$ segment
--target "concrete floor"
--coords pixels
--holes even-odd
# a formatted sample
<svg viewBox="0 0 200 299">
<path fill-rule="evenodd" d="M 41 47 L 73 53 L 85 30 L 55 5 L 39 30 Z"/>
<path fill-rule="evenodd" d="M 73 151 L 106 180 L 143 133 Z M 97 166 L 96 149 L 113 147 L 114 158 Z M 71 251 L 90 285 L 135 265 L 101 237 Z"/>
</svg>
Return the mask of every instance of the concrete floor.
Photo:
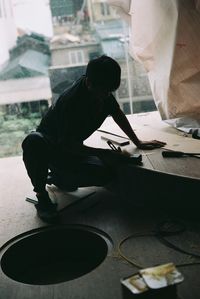
<svg viewBox="0 0 200 299">
<path fill-rule="evenodd" d="M 31 191 L 32 187 L 28 177 L 27 176 L 25 168 L 21 156 L 16 157 L 1 158 L 0 161 L 0 180 L 1 196 L 5 198 L 10 195 L 14 193 L 18 197 L 19 197 L 26 193 Z"/>
<path fill-rule="evenodd" d="M 33 195 L 32 186 L 26 172 L 21 156 L 14 157 L 4 158 L 0 159 L 0 215 L 2 215 L 0 219 L 0 243 L 1 245 L 6 241 L 8 237 L 13 237 L 13 226 L 18 224 L 20 232 L 39 225 L 39 223 L 32 205 L 26 202 L 25 199 L 28 195 Z M 13 220 L 13 212 L 15 209 L 14 218 Z"/>
<path fill-rule="evenodd" d="M 86 299 L 95 298 L 108 299 L 112 298 L 121 299 L 120 284 L 120 278 L 130 275 L 136 272 L 136 268 L 131 266 L 121 259 L 116 259 L 115 250 L 112 253 L 98 269 L 81 278 L 65 284 L 40 287 L 31 286 L 14 282 L 1 273 L 0 286 L 0 299 L 14 298 L 27 299 L 37 298 L 41 299 L 52 298 L 69 298 Z M 33 205 L 25 200 L 27 196 L 31 198 L 34 194 L 21 157 L 13 157 L 0 159 L 0 247 L 9 240 L 19 234 L 38 227 L 47 226 L 37 216 Z M 91 212 L 83 211 L 70 211 L 63 213 L 62 218 L 64 224 L 71 223 L 81 223 L 99 228 L 110 236 L 114 242 L 115 246 L 125 237 L 132 234 L 134 232 L 152 230 L 157 222 L 158 223 L 165 218 L 154 210 L 148 209 L 133 208 L 132 205 L 124 204 L 125 198 L 123 199 L 123 203 L 114 196 L 102 193 L 93 197 L 101 203 L 93 207 Z M 127 242 L 126 252 L 130 257 L 133 252 L 142 265 L 150 265 L 173 261 L 177 264 L 197 261 L 189 256 L 185 256 L 159 243 L 155 239 L 133 239 Z M 199 298 L 200 290 L 199 283 L 200 267 L 196 265 L 184 268 L 181 268 L 185 277 L 185 282 L 179 286 L 180 299 L 195 299 Z M 189 242 L 189 251 L 199 247 L 199 220 L 198 223 L 189 223 L 188 229 L 183 236 L 177 237 L 177 244 L 181 244 L 185 249 L 185 243 Z M 95 283 L 101 284 L 101 292 L 96 293 Z M 111 294 L 104 292 L 106 286 L 108 290 L 112 290 Z M 91 279 L 94 279 L 94 288 L 91 287 Z M 11 296 L 12 292 L 17 292 L 18 295 Z M 61 296 L 62 292 L 65 292 L 65 297 Z M 137 249 L 137 242 L 143 242 L 139 244 Z M 107 287 L 112 285 L 112 289 Z"/>
<path fill-rule="evenodd" d="M 17 231 L 22 232 L 45 225 L 47 225 L 37 217 L 36 211 L 32 204 L 26 201 L 27 197 L 35 199 L 35 194 L 32 190 L 33 188 L 27 173 L 21 156 L 5 158 L 0 159 L 0 216 L 0 245 L 4 244 L 8 239 L 13 237 L 13 232 L 17 227 Z M 72 193 L 63 193 L 54 186 L 49 186 L 48 191 L 52 200 L 57 200 L 59 211 L 69 204 L 73 203 L 83 197 L 95 192 L 100 188 L 96 187 L 79 188 L 79 190 Z"/>
</svg>

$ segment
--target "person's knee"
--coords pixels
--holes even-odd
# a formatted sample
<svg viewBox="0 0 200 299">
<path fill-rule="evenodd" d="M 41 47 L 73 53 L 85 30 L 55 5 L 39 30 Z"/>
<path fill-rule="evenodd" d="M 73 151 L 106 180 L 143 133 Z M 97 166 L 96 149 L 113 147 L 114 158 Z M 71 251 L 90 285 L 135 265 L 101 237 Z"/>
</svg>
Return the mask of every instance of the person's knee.
<svg viewBox="0 0 200 299">
<path fill-rule="evenodd" d="M 24 152 L 26 149 L 30 149 L 43 148 L 45 146 L 45 142 L 44 138 L 42 134 L 38 132 L 31 132 L 30 134 L 26 136 L 27 137 L 23 140 L 22 144 L 22 148 Z"/>
</svg>

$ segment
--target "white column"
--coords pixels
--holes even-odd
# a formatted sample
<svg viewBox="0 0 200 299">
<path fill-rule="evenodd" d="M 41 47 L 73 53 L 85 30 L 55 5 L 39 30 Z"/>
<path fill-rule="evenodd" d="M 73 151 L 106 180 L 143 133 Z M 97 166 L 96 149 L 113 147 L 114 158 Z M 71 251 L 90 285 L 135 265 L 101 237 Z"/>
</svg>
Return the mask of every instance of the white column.
<svg viewBox="0 0 200 299">
<path fill-rule="evenodd" d="M 93 25 L 93 14 L 91 0 L 87 0 L 88 14 L 89 12 L 90 24 L 92 28 Z"/>
</svg>

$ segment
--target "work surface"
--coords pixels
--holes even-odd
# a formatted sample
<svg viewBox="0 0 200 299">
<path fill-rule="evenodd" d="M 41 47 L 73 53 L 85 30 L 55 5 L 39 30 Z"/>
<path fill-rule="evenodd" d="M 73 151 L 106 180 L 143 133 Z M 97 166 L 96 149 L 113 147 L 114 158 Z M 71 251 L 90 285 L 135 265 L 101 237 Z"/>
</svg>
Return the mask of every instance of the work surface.
<svg viewBox="0 0 200 299">
<path fill-rule="evenodd" d="M 0 268 L 0 299 L 14 298 L 19 299 L 28 299 L 32 298 L 45 299 L 113 299 L 122 299 L 120 279 L 138 272 L 139 268 L 135 264 L 144 268 L 173 261 L 177 265 L 199 262 L 198 258 L 192 257 L 191 253 L 200 255 L 200 228 L 198 210 L 191 206 L 198 203 L 193 199 L 199 196 L 191 190 L 194 182 L 194 188 L 198 188 L 199 168 L 199 160 L 194 158 L 175 159 L 169 161 L 162 158 L 159 150 L 155 151 L 146 153 L 143 152 L 143 167 L 127 166 L 119 167 L 119 180 L 112 188 L 115 192 L 111 192 L 103 188 L 85 188 L 88 193 L 92 190 L 91 196 L 79 201 L 76 205 L 68 206 L 60 212 L 60 225 L 64 227 L 70 224 L 89 226 L 102 231 L 112 240 L 112 245 L 104 261 L 96 268 L 85 275 L 70 281 L 47 285 L 34 285 L 18 282 L 6 276 Z M 33 205 L 24 200 L 31 193 L 31 186 L 25 172 L 21 157 L 0 160 L 1 193 L 0 212 L 0 247 L 12 238 L 29 230 L 46 227 L 45 223 L 38 219 Z M 200 265 L 194 265 L 178 267 L 186 279 L 178 287 L 178 294 L 181 299 L 199 299 L 200 293 L 200 285 L 199 281 L 200 271 Z M 191 254 L 185 254 L 169 247 L 154 235 L 155 229 L 160 228 L 163 221 L 167 221 L 165 228 L 175 230 L 178 224 L 185 227 L 182 232 L 167 237 L 168 241 Z M 94 145 L 105 146 L 105 142 L 95 136 L 88 139 L 88 144 L 95 140 Z M 73 194 L 63 193 L 57 190 L 58 202 L 61 197 L 68 202 Z M 130 236 L 121 247 L 122 252 L 132 263 L 127 262 L 119 253 L 119 243 L 128 236 Z M 35 247 L 30 253 L 30 259 L 34 258 Z M 1 257 L 5 251 L 6 247 L 0 250 Z M 112 131 L 111 122 L 106 129 Z M 155 168 L 158 172 L 158 176 L 153 176 Z M 166 200 L 165 193 L 170 196 L 169 201 Z M 175 176 L 167 176 L 172 172 Z M 180 175 L 187 175 L 185 179 Z M 178 185 L 178 190 L 173 189 Z M 157 139 L 166 139 L 155 137 Z"/>
<path fill-rule="evenodd" d="M 119 192 L 122 197 L 128 198 L 133 202 L 133 194 L 139 193 L 140 197 L 134 198 L 135 204 L 148 203 L 155 203 L 160 205 L 160 197 L 168 206 L 177 206 L 177 209 L 186 210 L 190 213 L 189 208 L 199 209 L 199 196 L 198 198 L 200 183 L 200 156 L 196 157 L 191 157 L 185 156 L 178 158 L 164 158 L 161 151 L 178 151 L 194 153 L 200 153 L 200 140 L 192 139 L 191 134 L 187 134 L 172 127 L 162 121 L 158 112 L 149 112 L 151 113 L 129 115 L 128 118 L 131 125 L 139 139 L 148 141 L 154 139 L 166 142 L 166 146 L 161 149 L 148 150 L 144 151 L 138 150 L 134 144 L 121 147 L 131 153 L 138 153 L 142 154 L 142 165 L 136 166 L 131 164 L 121 165 L 117 167 Z M 108 147 L 107 142 L 100 137 L 102 136 L 113 137 L 102 132 L 103 131 L 111 132 L 125 137 L 125 135 L 121 130 L 114 122 L 112 118 L 107 118 L 101 128 L 101 132 L 96 132 L 85 141 L 86 145 L 104 148 Z M 188 207 L 188 200 L 191 202 Z"/>
<path fill-rule="evenodd" d="M 170 150 L 187 152 L 200 153 L 200 140 L 191 138 L 191 134 L 187 134 L 172 127 L 163 121 L 162 121 L 158 112 L 151 112 L 139 114 L 127 115 L 128 119 L 131 125 L 139 139 L 148 141 L 156 139 L 167 143 L 163 149 L 158 149 L 151 151 L 138 151 L 134 145 L 124 146 L 122 147 L 131 153 L 140 152 L 143 157 L 143 168 L 151 169 L 167 173 L 171 173 L 176 175 L 180 175 L 200 179 L 200 159 L 192 157 L 173 158 L 163 158 L 161 154 L 162 150 Z M 111 135 L 100 132 L 95 132 L 92 136 L 87 139 L 85 143 L 86 145 L 104 148 L 108 148 L 106 142 L 100 137 L 103 136 L 112 137 Z M 104 123 L 100 129 L 122 136 L 126 136 L 114 122 L 110 116 Z"/>
</svg>

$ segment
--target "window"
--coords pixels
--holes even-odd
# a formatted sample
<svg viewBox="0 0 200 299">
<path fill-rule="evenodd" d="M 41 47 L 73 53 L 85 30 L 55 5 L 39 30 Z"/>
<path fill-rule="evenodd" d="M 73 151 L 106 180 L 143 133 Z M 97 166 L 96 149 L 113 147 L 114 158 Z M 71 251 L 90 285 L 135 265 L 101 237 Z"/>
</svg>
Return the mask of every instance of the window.
<svg viewBox="0 0 200 299">
<path fill-rule="evenodd" d="M 110 15 L 110 9 L 108 4 L 103 2 L 101 2 L 101 14 L 104 16 Z"/>
<path fill-rule="evenodd" d="M 54 103 L 60 94 L 84 73 L 88 61 L 104 54 L 108 55 L 117 61 L 121 68 L 121 83 L 119 89 L 115 92 L 115 96 L 120 106 L 126 114 L 135 113 L 146 111 L 156 110 L 151 93 L 146 72 L 140 69 L 140 65 L 129 56 L 128 50 L 128 25 L 116 14 L 105 0 L 56 0 L 42 1 L 28 0 L 0 0 L 0 18 L 6 18 L 6 12 L 10 20 L 2 20 L 2 34 L 0 38 L 0 45 L 5 43 L 1 49 L 3 53 L 0 60 L 0 147 L 4 146 L 4 155 L 12 155 L 12 149 L 16 149 L 15 154 L 20 153 L 20 144 L 29 127 L 34 129 L 35 125 L 40 119 L 48 104 Z M 16 148 L 9 139 L 12 128 L 12 139 L 15 140 Z M 19 31 L 17 41 L 13 33 Z M 7 37 L 8 42 L 2 39 L 3 35 Z M 40 26 L 35 27 L 35 19 Z M 31 10 L 33 15 L 27 18 Z M 26 59 L 27 55 L 31 55 L 31 59 Z M 14 30 L 9 30 L 12 25 Z M 79 12 L 83 17 L 79 18 Z"/>
<path fill-rule="evenodd" d="M 133 113 L 148 112 L 157 110 L 153 99 L 148 99 L 150 100 L 140 101 L 134 101 L 132 104 Z M 123 102 L 122 108 L 125 114 L 129 114 L 131 113 L 130 108 L 130 104 L 129 102 L 125 102 L 124 104 Z"/>
<path fill-rule="evenodd" d="M 50 2 L 52 14 L 54 16 L 59 16 L 72 15 L 73 13 L 74 6 L 73 5 L 73 0 L 51 0 Z"/>
<path fill-rule="evenodd" d="M 122 78 L 121 81 L 120 86 L 118 92 L 119 99 L 120 98 L 127 98 L 129 95 L 128 89 L 128 85 L 127 78 Z"/>
<path fill-rule="evenodd" d="M 75 50 L 77 51 L 70 51 L 68 55 L 69 55 L 69 64 L 72 65 L 77 65 L 84 64 L 85 62 L 84 56 L 84 52 L 80 50 Z"/>
<path fill-rule="evenodd" d="M 41 118 L 46 112 L 48 108 L 48 102 L 45 100 L 39 100 L 41 101 L 25 102 L 17 103 L 2 105 L 0 107 L 0 158 L 8 156 L 16 156 L 21 154 L 21 143 L 23 139 L 30 132 L 36 128 L 39 123 Z"/>
</svg>

